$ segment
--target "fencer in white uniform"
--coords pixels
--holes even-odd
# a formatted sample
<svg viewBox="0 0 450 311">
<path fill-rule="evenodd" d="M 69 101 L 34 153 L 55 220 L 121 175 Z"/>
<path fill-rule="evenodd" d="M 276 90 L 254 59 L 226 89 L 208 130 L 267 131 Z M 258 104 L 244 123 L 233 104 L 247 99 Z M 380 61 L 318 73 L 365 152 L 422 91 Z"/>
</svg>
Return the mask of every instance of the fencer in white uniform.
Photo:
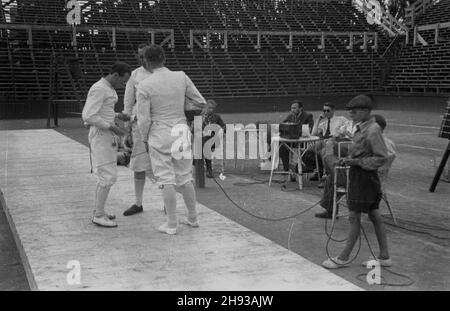
<svg viewBox="0 0 450 311">
<path fill-rule="evenodd" d="M 152 169 L 162 193 L 168 221 L 158 228 L 161 233 L 176 234 L 178 222 L 176 211 L 176 190 L 181 193 L 188 211 L 188 217 L 179 221 L 192 227 L 198 227 L 196 207 L 196 198 L 192 174 L 192 150 L 190 144 L 190 133 L 185 114 L 185 103 L 186 97 L 197 109 L 203 109 L 206 105 L 206 101 L 186 74 L 181 71 L 172 71 L 164 66 L 165 58 L 163 49 L 158 45 L 152 45 L 144 49 L 144 61 L 147 67 L 152 71 L 152 75 L 138 84 L 137 91 L 137 123 L 143 139 L 147 144 L 150 154 Z M 181 157 L 172 150 L 174 143 L 178 140 L 177 133 L 172 137 L 172 128 L 185 128 L 186 142 L 182 149 L 191 153 L 186 157 Z"/>
<path fill-rule="evenodd" d="M 136 88 L 139 82 L 147 78 L 151 75 L 151 71 L 145 68 L 142 62 L 144 49 L 147 45 L 142 43 L 138 48 L 138 55 L 142 66 L 139 67 L 132 72 L 130 78 L 127 82 L 124 97 L 124 108 L 123 113 L 130 116 L 130 125 L 132 130 L 133 146 L 129 167 L 134 173 L 135 203 L 122 214 L 125 216 L 129 216 L 138 213 L 143 212 L 143 194 L 146 178 L 146 172 L 151 170 L 150 158 L 137 126 L 136 109 Z"/>
<path fill-rule="evenodd" d="M 117 155 L 113 133 L 119 136 L 126 135 L 126 130 L 115 125 L 115 117 L 118 116 L 113 109 L 118 100 L 116 89 L 123 88 L 129 78 L 131 71 L 129 65 L 121 62 L 116 62 L 113 66 L 109 74 L 92 85 L 88 93 L 85 105 L 82 112 L 82 120 L 90 126 L 89 133 L 89 140 L 93 172 L 98 179 L 95 194 L 93 223 L 105 227 L 116 227 L 115 216 L 105 213 L 105 205 L 110 189 L 117 179 Z"/>
</svg>

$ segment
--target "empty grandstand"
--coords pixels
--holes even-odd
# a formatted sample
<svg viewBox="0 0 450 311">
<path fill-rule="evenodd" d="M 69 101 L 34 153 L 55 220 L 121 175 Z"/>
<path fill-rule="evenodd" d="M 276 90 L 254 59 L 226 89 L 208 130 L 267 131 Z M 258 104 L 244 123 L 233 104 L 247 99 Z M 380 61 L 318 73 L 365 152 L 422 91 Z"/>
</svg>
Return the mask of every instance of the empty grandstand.
<svg viewBox="0 0 450 311">
<path fill-rule="evenodd" d="M 387 91 L 415 93 L 440 94 L 450 93 L 450 1 L 446 0 L 417 0 L 407 11 L 406 21 L 409 26 L 408 42 L 399 52 L 398 56 L 392 66 L 388 79 L 384 88 Z"/>
<path fill-rule="evenodd" d="M 386 12 L 382 12 L 379 23 L 370 23 L 366 15 L 372 12 L 366 0 L 166 0 L 144 1 L 135 0 L 77 1 L 53 0 L 3 0 L 0 15 L 0 112 L 2 118 L 45 115 L 48 100 L 57 101 L 61 111 L 79 111 L 87 88 L 116 60 L 123 60 L 136 67 L 137 61 L 134 52 L 141 42 L 153 42 L 163 45 L 167 54 L 167 66 L 174 70 L 185 70 L 206 97 L 238 98 L 330 94 L 350 95 L 363 92 L 401 91 L 405 86 L 421 91 L 444 92 L 446 80 L 436 80 L 446 74 L 444 69 L 437 71 L 436 78 L 415 78 L 421 73 L 431 73 L 435 59 L 447 50 L 443 29 L 437 48 L 434 43 L 423 47 L 413 32 Z M 449 1 L 443 0 L 435 4 L 429 4 L 427 12 L 415 17 L 415 25 L 423 25 L 434 11 L 441 13 L 433 22 L 443 22 Z M 71 26 L 67 24 L 67 16 L 75 7 L 73 3 L 79 3 L 81 24 Z M 422 48 L 425 54 L 434 56 L 420 57 L 420 64 L 412 65 Z M 410 40 L 403 50 L 406 31 Z M 433 10 L 433 5 L 442 5 L 443 9 Z"/>
</svg>

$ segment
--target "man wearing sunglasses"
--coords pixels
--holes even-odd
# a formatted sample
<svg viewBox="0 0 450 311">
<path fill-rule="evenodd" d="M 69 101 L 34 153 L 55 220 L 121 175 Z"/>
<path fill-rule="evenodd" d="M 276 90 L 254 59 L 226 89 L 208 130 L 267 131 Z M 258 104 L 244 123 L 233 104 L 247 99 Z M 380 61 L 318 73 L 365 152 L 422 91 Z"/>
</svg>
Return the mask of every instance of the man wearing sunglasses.
<svg viewBox="0 0 450 311">
<path fill-rule="evenodd" d="M 343 116 L 334 116 L 335 108 L 334 104 L 330 103 L 325 103 L 323 106 L 323 113 L 319 117 L 315 123 L 312 131 L 312 135 L 321 137 L 327 139 L 327 138 L 345 136 L 345 132 L 351 125 L 349 120 Z"/>
<path fill-rule="evenodd" d="M 312 132 L 312 136 L 318 136 L 324 139 L 331 139 L 335 142 L 341 141 L 349 138 L 347 137 L 351 131 L 352 125 L 350 121 L 343 116 L 335 116 L 335 105 L 328 102 L 323 105 L 323 111 L 315 123 Z M 312 176 L 310 180 L 318 180 L 323 172 L 323 167 L 321 155 L 325 146 L 325 141 L 319 141 L 315 148 L 309 148 L 305 154 L 305 161 L 309 162 L 312 167 L 315 167 L 315 150 L 318 151 L 319 168 L 320 172 Z M 323 187 L 322 183 L 318 187 Z"/>
</svg>

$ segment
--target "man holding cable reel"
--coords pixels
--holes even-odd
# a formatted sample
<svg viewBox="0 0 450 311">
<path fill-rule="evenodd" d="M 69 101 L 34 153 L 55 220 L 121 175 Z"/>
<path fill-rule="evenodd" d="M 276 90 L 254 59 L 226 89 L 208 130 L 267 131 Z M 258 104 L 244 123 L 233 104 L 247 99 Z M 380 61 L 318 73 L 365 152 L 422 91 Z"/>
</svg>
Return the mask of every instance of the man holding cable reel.
<svg viewBox="0 0 450 311">
<path fill-rule="evenodd" d="M 340 161 L 342 165 L 349 166 L 349 182 L 347 196 L 349 215 L 350 229 L 344 250 L 336 257 L 328 259 L 321 264 L 326 268 L 333 269 L 347 266 L 349 262 L 349 256 L 359 236 L 361 228 L 361 213 L 367 213 L 374 226 L 380 250 L 379 255 L 376 259 L 381 266 L 388 267 L 392 265 L 388 250 L 388 246 L 386 232 L 383 222 L 378 210 L 379 204 L 382 197 L 382 192 L 381 185 L 377 170 L 387 162 L 388 158 L 388 151 L 382 135 L 382 131 L 380 127 L 375 121 L 371 114 L 373 107 L 372 100 L 367 96 L 363 95 L 359 95 L 350 100 L 346 107 L 350 112 L 350 116 L 356 128 L 356 129 L 349 155 L 350 156 Z"/>
</svg>

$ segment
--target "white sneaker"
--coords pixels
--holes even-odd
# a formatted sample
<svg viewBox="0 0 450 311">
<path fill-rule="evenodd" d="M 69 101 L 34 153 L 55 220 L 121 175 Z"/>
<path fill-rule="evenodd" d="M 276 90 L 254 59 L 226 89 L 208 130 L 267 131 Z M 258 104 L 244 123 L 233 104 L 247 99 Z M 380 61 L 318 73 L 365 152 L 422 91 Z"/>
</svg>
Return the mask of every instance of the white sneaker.
<svg viewBox="0 0 450 311">
<path fill-rule="evenodd" d="M 108 215 L 104 215 L 104 216 L 97 217 L 95 216 L 93 217 L 92 222 L 97 225 L 103 227 L 117 227 L 117 223 L 114 221 L 108 218 Z"/>
<path fill-rule="evenodd" d="M 392 265 L 392 261 L 389 257 L 389 259 L 383 259 L 375 258 L 377 259 L 370 258 L 370 259 L 361 263 L 362 266 L 367 267 L 367 264 L 371 261 L 375 260 L 381 265 L 379 266 L 386 267 L 391 267 Z"/>
<path fill-rule="evenodd" d="M 340 260 L 336 255 L 336 257 L 327 259 L 327 260 L 322 263 L 322 266 L 328 269 L 334 269 L 346 267 L 348 266 L 348 261 L 344 261 Z"/>
<path fill-rule="evenodd" d="M 113 220 L 117 219 L 116 218 L 116 215 L 114 214 L 105 213 L 105 215 L 108 219 Z M 96 217 L 95 214 L 96 213 L 94 209 L 93 213 L 93 217 Z"/>
<path fill-rule="evenodd" d="M 158 230 L 160 232 L 165 233 L 171 235 L 172 235 L 176 234 L 177 230 L 177 228 L 170 228 L 168 225 L 168 223 L 165 223 L 159 227 Z"/>
<path fill-rule="evenodd" d="M 193 222 L 189 221 L 187 217 L 184 217 L 179 220 L 179 223 L 184 224 L 190 226 L 194 228 L 198 228 L 199 226 L 198 221 Z"/>
</svg>

